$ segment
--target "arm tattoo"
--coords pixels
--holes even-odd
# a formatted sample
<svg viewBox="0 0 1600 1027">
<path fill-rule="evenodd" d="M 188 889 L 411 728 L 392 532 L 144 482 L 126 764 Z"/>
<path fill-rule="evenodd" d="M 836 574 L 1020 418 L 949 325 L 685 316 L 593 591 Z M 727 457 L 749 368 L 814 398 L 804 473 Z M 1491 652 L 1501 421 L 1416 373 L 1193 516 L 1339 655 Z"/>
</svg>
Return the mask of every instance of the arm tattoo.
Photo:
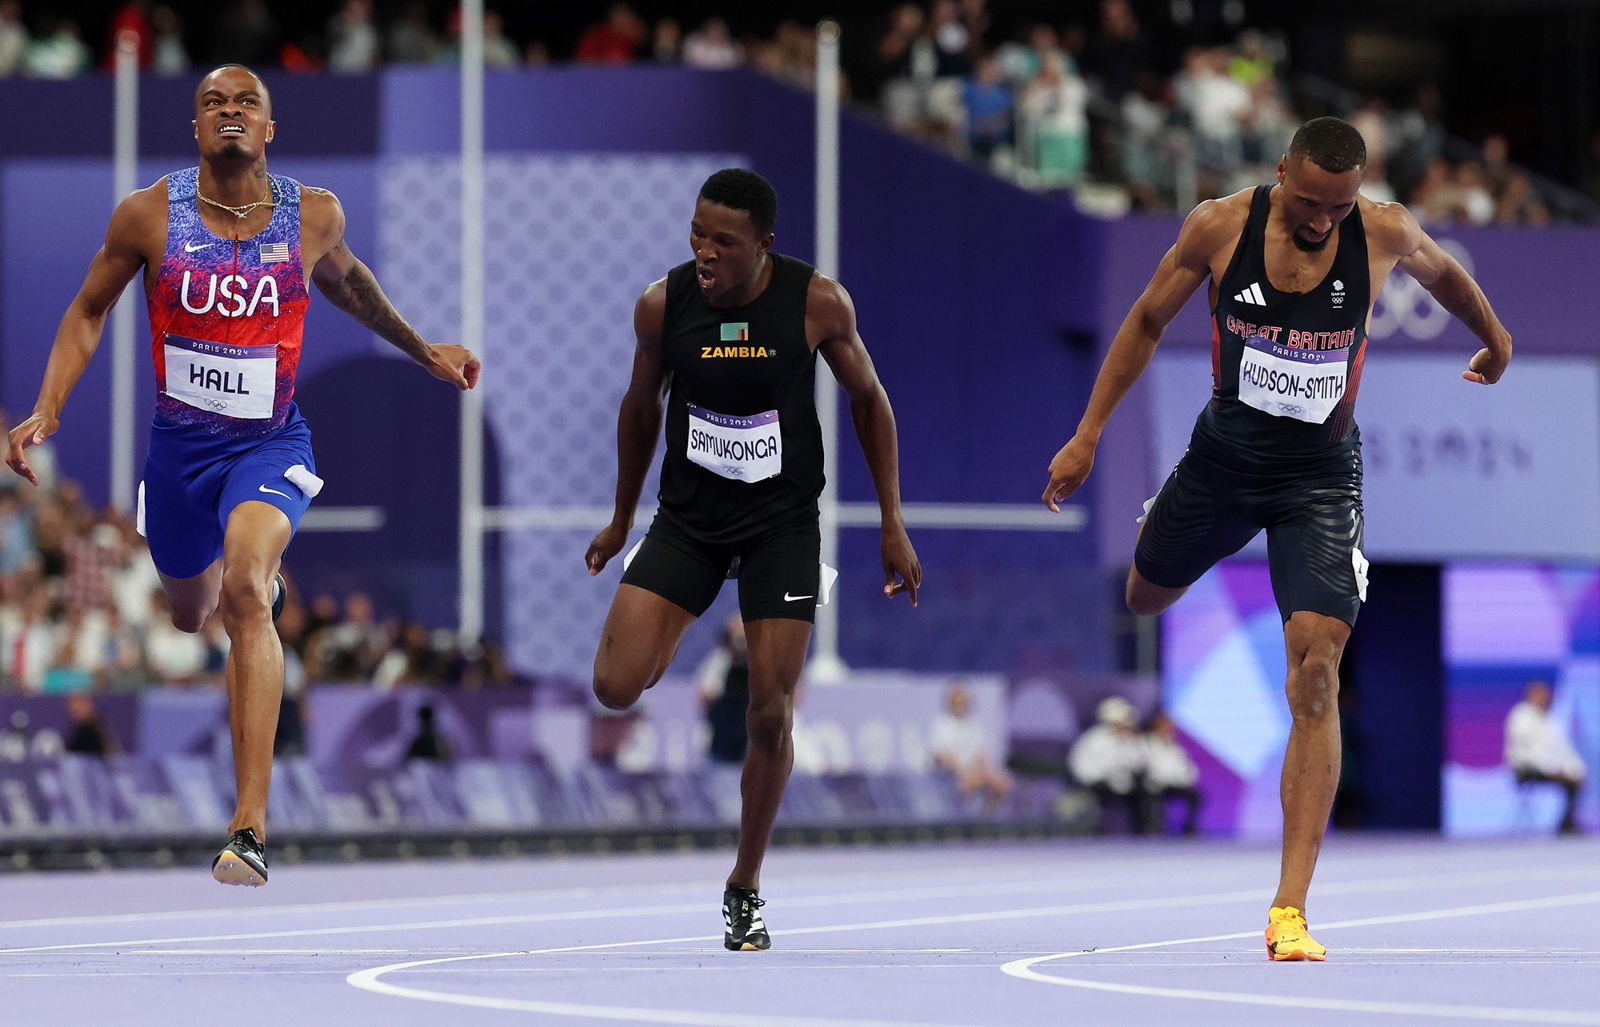
<svg viewBox="0 0 1600 1027">
<path fill-rule="evenodd" d="M 419 362 L 424 361 L 429 346 L 410 324 L 396 311 L 373 274 L 363 262 L 356 261 L 342 280 L 326 293 L 331 302 L 354 319 Z"/>
</svg>

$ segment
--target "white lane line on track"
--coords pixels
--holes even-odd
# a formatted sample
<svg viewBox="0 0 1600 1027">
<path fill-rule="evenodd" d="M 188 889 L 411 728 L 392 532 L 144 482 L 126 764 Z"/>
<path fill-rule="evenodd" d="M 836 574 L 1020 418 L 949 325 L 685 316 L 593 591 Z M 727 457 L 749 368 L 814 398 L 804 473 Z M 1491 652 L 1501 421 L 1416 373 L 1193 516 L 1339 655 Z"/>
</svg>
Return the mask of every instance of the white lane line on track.
<svg viewBox="0 0 1600 1027">
<path fill-rule="evenodd" d="M 301 903 L 284 905 L 210 907 L 182 910 L 66 916 L 0 921 L 0 930 L 40 927 L 87 925 L 223 916 L 338 912 L 483 903 L 504 904 L 508 902 L 549 898 L 580 899 L 706 891 L 706 879 L 699 879 L 647 885 L 579 886 L 515 891 L 485 892 L 412 897 Z M 836 875 L 814 874 L 785 879 L 785 887 L 799 889 L 811 886 L 832 886 L 853 881 L 881 881 L 882 871 L 853 871 Z M 1074 890 L 1122 879 L 1109 877 L 1063 881 L 1057 877 L 1022 882 L 1013 874 L 1003 887 L 1012 890 L 1057 887 Z M 905 883 L 932 878 L 970 879 L 992 873 L 994 868 L 975 865 L 934 871 L 897 872 L 897 879 Z"/>
<path fill-rule="evenodd" d="M 30 953 L 59 952 L 157 944 L 167 945 L 217 941 L 247 940 L 493 926 L 582 921 L 612 918 L 706 913 L 710 904 L 702 902 L 628 908 L 624 906 L 546 913 L 536 913 L 430 921 L 309 928 L 227 934 L 70 943 L 35 946 L 0 948 L 0 956 Z M 1036 885 L 1013 882 L 917 889 L 877 890 L 871 892 L 802 897 L 786 900 L 784 908 L 800 908 L 876 902 L 907 902 L 963 896 L 978 897 L 1023 893 L 1036 895 L 1042 890 Z"/>
<path fill-rule="evenodd" d="M 504 916 L 235 933 L 71 943 L 0 948 L 0 956 L 146 945 L 169 945 L 225 941 L 237 941 L 528 924 L 704 912 L 705 902 L 647 907 L 617 907 L 550 913 L 509 914 Z M 1101 912 L 1115 912 L 1260 899 L 1260 890 L 1253 888 L 1173 899 L 1159 898 L 1031 907 L 1017 910 L 904 920 L 904 926 Z M 1035 885 L 990 884 L 802 897 L 783 901 L 785 909 L 860 903 L 930 899 L 1040 891 Z M 1319 886 L 1319 894 L 1358 894 L 1456 884 L 1480 884 L 1503 879 L 1521 880 L 1526 877 L 1526 867 L 1460 873 L 1401 876 L 1384 879 L 1345 882 Z M 1577 874 L 1593 876 L 1588 867 L 1546 872 L 1544 880 Z"/>
<path fill-rule="evenodd" d="M 545 975 L 566 980 L 586 974 L 597 976 L 636 974 L 673 975 L 715 973 L 743 974 L 747 980 L 751 971 L 730 955 L 730 959 L 721 965 L 608 967 L 478 968 L 469 971 L 440 970 L 437 974 L 470 973 L 474 975 L 527 976 Z M 318 975 L 348 976 L 348 969 L 283 969 L 272 967 L 266 970 L 258 967 L 227 970 L 160 969 L 145 972 L 127 971 L 92 972 L 93 977 L 121 977 L 180 978 L 191 976 L 240 976 L 259 980 L 264 972 L 273 976 Z M 849 964 L 828 964 L 827 971 L 865 971 L 874 973 L 898 970 L 970 970 L 992 974 L 995 967 L 993 959 L 981 962 L 963 963 L 936 962 L 895 964 L 871 963 Z M 0 980 L 34 978 L 84 980 L 85 973 L 81 968 L 76 970 L 0 973 Z M 762 973 L 792 971 L 815 973 L 817 966 L 771 964 L 763 967 Z"/>
<path fill-rule="evenodd" d="M 686 891 L 701 892 L 706 886 L 703 878 L 685 881 L 607 886 L 578 886 L 523 890 L 289 904 L 215 907 L 109 914 L 92 914 L 0 921 L 0 931 L 40 927 L 134 923 L 199 918 L 395 909 L 561 898 L 586 899 L 612 896 L 669 894 Z M 1020 881 L 1015 869 L 1008 871 L 1008 881 L 1022 891 L 1032 887 L 1048 890 L 1080 891 L 1107 883 L 1123 884 L 1137 868 L 1164 865 L 1171 861 L 1172 849 L 1159 849 L 1151 852 L 1117 857 L 1114 876 L 1062 878 L 1055 866 L 1039 866 L 1026 872 L 1041 875 L 1034 881 Z M 811 874 L 785 878 L 785 889 L 800 889 L 811 886 L 832 886 L 851 881 L 881 881 L 882 870 L 852 870 L 835 874 Z M 903 882 L 948 878 L 967 880 L 995 873 L 991 864 L 974 864 L 931 870 L 895 871 L 897 879 Z M 1241 857 L 1277 858 L 1276 848 L 1237 846 L 1227 850 Z M 1350 883 L 1359 883 L 1362 853 L 1347 860 L 1343 870 L 1353 874 Z M 1525 864 L 1494 871 L 1509 876 L 1525 874 Z M 1103 858 L 1103 852 L 1074 852 L 1074 857 Z M 625 869 L 628 854 L 616 854 L 618 869 Z M 1441 873 L 1440 880 L 1461 873 L 1482 874 L 1483 870 Z M 1330 885 L 1325 881 L 1318 886 L 1321 893 Z M 1050 856 L 1056 860 L 1061 854 L 1051 851 Z M 1381 862 L 1393 861 L 1386 853 Z"/>
<path fill-rule="evenodd" d="M 1038 964 L 1105 953 L 1119 953 L 1188 944 L 1261 937 L 1260 930 L 1182 939 L 1175 939 L 1024 958 L 1004 964 L 1000 970 L 1013 977 L 1048 984 L 1147 997 L 1171 998 L 1287 1008 L 1362 1013 L 1393 1016 L 1427 1016 L 1526 1023 L 1600 1025 L 1600 1014 L 1577 1011 L 1322 998 L 1124 984 L 1045 974 L 1034 969 Z M 1548 897 L 1338 921 L 1317 925 L 1317 933 L 1346 928 L 1417 922 L 1600 903 L 1600 890 Z"/>
</svg>

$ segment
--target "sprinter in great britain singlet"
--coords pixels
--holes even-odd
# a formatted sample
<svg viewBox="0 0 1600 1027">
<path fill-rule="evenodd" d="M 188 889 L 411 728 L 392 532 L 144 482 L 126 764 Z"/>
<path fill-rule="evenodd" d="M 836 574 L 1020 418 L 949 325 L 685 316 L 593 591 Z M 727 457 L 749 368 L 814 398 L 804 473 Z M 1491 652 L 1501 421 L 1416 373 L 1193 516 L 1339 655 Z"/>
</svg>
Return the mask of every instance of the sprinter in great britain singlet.
<svg viewBox="0 0 1600 1027">
<path fill-rule="evenodd" d="M 1337 253 L 1329 272 L 1318 286 L 1306 293 L 1283 293 L 1272 288 L 1265 268 L 1265 230 L 1270 210 L 1271 185 L 1256 188 L 1245 229 L 1221 282 L 1213 315 L 1213 399 L 1197 425 L 1219 443 L 1242 450 L 1240 460 L 1261 459 L 1277 465 L 1289 460 L 1319 461 L 1356 448 L 1354 409 L 1365 353 L 1370 281 L 1367 249 L 1358 206 L 1340 223 Z"/>
<path fill-rule="evenodd" d="M 1303 608 L 1353 623 L 1366 589 L 1366 561 L 1361 552 L 1361 467 L 1359 435 L 1353 416 L 1365 352 L 1371 277 L 1359 206 L 1339 223 L 1337 251 L 1328 274 L 1308 293 L 1282 293 L 1271 286 L 1265 266 L 1265 236 L 1272 186 L 1256 188 L 1246 224 L 1226 272 L 1218 282 L 1213 318 L 1213 397 L 1198 419 L 1187 452 L 1150 506 L 1135 555 L 1136 567 L 1150 583 L 1169 588 L 1187 587 L 1217 561 L 1237 551 L 1265 527 L 1274 587 L 1283 618 Z"/>
<path fill-rule="evenodd" d="M 822 439 L 815 406 L 815 354 L 805 335 L 807 297 L 815 269 L 800 260 L 773 252 L 771 279 L 759 296 L 741 307 L 712 307 L 696 282 L 694 261 L 677 266 L 668 273 L 661 351 L 664 369 L 672 374 L 664 428 L 666 447 L 660 480 L 659 511 L 644 548 L 628 564 L 622 580 L 660 594 L 698 615 L 709 605 L 732 566 L 740 578 L 741 607 L 747 620 L 770 615 L 811 620 L 818 591 L 818 499 L 824 484 Z"/>
<path fill-rule="evenodd" d="M 203 572 L 219 555 L 228 514 L 240 501 L 255 500 L 278 506 L 295 527 L 323 482 L 316 476 L 308 429 L 293 400 L 308 298 L 301 251 L 300 183 L 286 177 L 269 176 L 274 205 L 269 225 L 255 237 L 237 240 L 216 235 L 202 222 L 197 201 L 197 167 L 168 175 L 168 227 L 166 247 L 148 306 L 158 392 L 140 507 L 141 518 L 158 570 L 181 579 Z"/>
</svg>

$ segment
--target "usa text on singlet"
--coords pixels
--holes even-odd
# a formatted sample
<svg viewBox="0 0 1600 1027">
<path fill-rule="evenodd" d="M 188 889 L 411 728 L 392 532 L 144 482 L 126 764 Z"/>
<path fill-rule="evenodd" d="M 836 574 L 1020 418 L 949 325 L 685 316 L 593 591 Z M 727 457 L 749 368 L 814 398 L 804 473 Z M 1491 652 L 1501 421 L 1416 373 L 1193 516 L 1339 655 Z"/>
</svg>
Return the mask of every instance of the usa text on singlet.
<svg viewBox="0 0 1600 1027">
<path fill-rule="evenodd" d="M 197 198 L 198 168 L 191 168 L 168 175 L 168 240 L 148 305 L 157 384 L 156 423 L 181 427 L 199 436 L 244 439 L 268 434 L 284 424 L 291 407 L 308 303 L 300 243 L 300 183 L 281 176 L 269 176 L 275 207 L 265 230 L 241 241 L 216 235 L 201 220 Z"/>
</svg>

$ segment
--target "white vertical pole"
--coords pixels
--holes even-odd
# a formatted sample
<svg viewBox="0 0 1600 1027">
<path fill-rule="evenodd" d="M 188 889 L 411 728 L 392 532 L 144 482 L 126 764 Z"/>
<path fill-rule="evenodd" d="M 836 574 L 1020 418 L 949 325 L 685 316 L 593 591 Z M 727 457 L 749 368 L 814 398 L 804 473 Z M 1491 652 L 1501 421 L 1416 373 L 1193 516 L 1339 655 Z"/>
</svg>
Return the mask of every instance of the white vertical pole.
<svg viewBox="0 0 1600 1027">
<path fill-rule="evenodd" d="M 817 31 L 816 79 L 815 252 L 816 266 L 822 274 L 835 278 L 839 276 L 839 89 L 840 30 L 837 22 L 823 21 Z M 827 483 L 820 500 L 821 561 L 838 568 L 839 529 L 838 456 L 840 429 L 839 388 L 825 364 L 819 360 L 816 378 L 816 403 L 824 447 L 824 471 Z M 816 648 L 807 677 L 821 683 L 839 682 L 846 670 L 839 653 L 839 610 L 841 589 L 836 588 L 831 602 L 817 608 L 815 624 Z"/>
<path fill-rule="evenodd" d="M 116 304 L 112 318 L 112 393 L 109 448 L 110 460 L 110 503 L 115 510 L 130 514 L 134 505 L 134 441 L 136 437 L 135 316 L 136 299 Z M 118 36 L 114 67 L 114 155 L 113 208 L 136 188 L 138 125 L 138 44 L 136 35 L 126 30 Z M 142 278 L 126 290 L 142 296 Z"/>
<path fill-rule="evenodd" d="M 461 344 L 484 358 L 484 127 L 483 0 L 463 0 L 461 11 L 461 133 L 462 213 Z M 462 394 L 460 433 L 459 633 L 464 644 L 476 642 L 484 630 L 484 569 L 483 499 L 484 487 L 483 402 L 478 388 Z"/>
</svg>

